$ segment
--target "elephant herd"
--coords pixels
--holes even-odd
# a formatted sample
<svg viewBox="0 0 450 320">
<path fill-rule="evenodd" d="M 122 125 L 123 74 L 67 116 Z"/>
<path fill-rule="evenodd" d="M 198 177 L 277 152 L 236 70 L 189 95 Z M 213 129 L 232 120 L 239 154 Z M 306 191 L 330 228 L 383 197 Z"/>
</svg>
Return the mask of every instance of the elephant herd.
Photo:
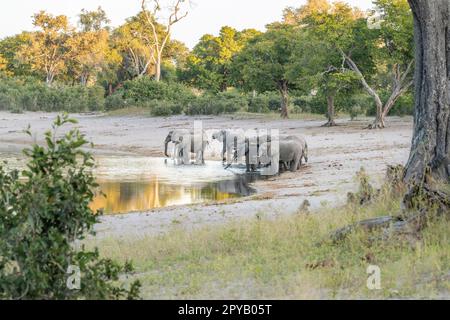
<svg viewBox="0 0 450 320">
<path fill-rule="evenodd" d="M 284 170 L 289 170 L 293 172 L 299 170 L 303 163 L 303 160 L 308 163 L 308 145 L 305 139 L 300 136 L 288 135 L 274 135 L 262 134 L 256 131 L 249 133 L 245 133 L 241 130 L 221 130 L 213 133 L 211 137 L 213 141 L 218 141 L 222 146 L 221 154 L 223 163 L 227 168 L 245 157 L 245 161 L 247 172 L 254 172 L 261 168 L 265 171 L 267 175 L 275 175 Z M 173 157 L 177 165 L 190 164 L 191 160 L 191 154 L 195 154 L 196 164 L 205 164 L 205 150 L 210 145 L 207 133 L 202 130 L 197 132 L 181 129 L 177 129 L 169 132 L 165 140 L 165 156 L 169 158 L 168 147 L 170 143 L 174 143 L 174 150 Z M 269 172 L 266 168 L 270 168 Z"/>
</svg>

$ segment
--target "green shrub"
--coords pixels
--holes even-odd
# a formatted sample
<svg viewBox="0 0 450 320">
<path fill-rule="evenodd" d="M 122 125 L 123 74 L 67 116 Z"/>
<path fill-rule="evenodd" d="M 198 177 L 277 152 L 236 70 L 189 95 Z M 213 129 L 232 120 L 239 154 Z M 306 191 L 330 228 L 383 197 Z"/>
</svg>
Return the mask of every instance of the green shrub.
<svg viewBox="0 0 450 320">
<path fill-rule="evenodd" d="M 57 85 L 50 87 L 43 83 L 27 79 L 16 79 L 4 79 L 0 83 L 0 108 L 4 110 L 45 111 L 58 111 L 75 112 L 98 111 L 104 109 L 104 89 L 98 86 L 88 87 L 77 85 L 73 86 L 63 85 Z"/>
<path fill-rule="evenodd" d="M 121 90 L 122 96 L 125 100 L 129 100 L 137 102 L 156 100 L 177 102 L 182 103 L 187 103 L 194 98 L 194 95 L 190 89 L 182 84 L 170 82 L 170 83 L 162 81 L 156 82 L 152 77 L 142 77 L 125 82 Z"/>
<path fill-rule="evenodd" d="M 293 105 L 302 113 L 327 114 L 327 105 L 326 98 L 320 94 L 314 95 L 316 96 L 311 95 L 307 95 L 298 97 L 294 97 L 292 100 Z"/>
<path fill-rule="evenodd" d="M 248 111 L 251 112 L 260 113 L 275 112 L 279 112 L 281 108 L 281 98 L 279 92 L 264 92 L 266 93 L 261 93 L 254 96 L 253 95 L 249 98 L 248 105 Z"/>
<path fill-rule="evenodd" d="M 99 213 L 95 214 L 89 207 L 94 197 L 94 190 L 97 186 L 92 171 L 94 160 L 91 154 L 81 150 L 88 143 L 78 130 L 73 129 L 61 138 L 56 138 L 55 131 L 65 124 L 75 122 L 66 116 L 58 116 L 54 124 L 54 131 L 45 133 L 46 147 L 35 145 L 30 149 L 24 150 L 29 162 L 22 173 L 17 170 L 9 171 L 0 165 L 0 299 L 101 299 L 136 298 L 139 293 L 139 282 L 134 282 L 129 289 L 116 285 L 120 275 L 131 271 L 130 262 L 123 265 L 118 264 L 109 259 L 101 259 L 97 250 L 86 252 L 83 246 L 76 250 L 76 245 L 85 238 L 86 234 L 91 233 L 94 225 L 99 221 Z M 80 287 L 72 288 L 69 284 L 78 285 L 69 279 L 71 269 L 80 271 Z"/>
<path fill-rule="evenodd" d="M 229 114 L 234 113 L 240 110 L 247 110 L 248 107 L 247 100 L 245 97 L 237 93 L 230 92 L 228 93 L 220 93 L 216 95 L 207 94 L 196 99 L 190 102 L 190 103 L 185 110 L 185 113 L 189 115 L 210 115 Z"/>
</svg>

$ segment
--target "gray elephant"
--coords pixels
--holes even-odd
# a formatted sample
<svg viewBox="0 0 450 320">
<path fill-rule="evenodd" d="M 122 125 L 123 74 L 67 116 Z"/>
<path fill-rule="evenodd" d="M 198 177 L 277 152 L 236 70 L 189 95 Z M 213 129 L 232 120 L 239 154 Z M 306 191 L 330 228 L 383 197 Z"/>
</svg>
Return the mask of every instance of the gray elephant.
<svg viewBox="0 0 450 320">
<path fill-rule="evenodd" d="M 239 155 L 245 155 L 245 141 L 246 139 L 244 134 L 238 131 L 222 130 L 214 133 L 213 132 L 212 139 L 216 140 L 222 143 L 222 159 L 223 163 L 231 163 L 237 160 Z"/>
<path fill-rule="evenodd" d="M 260 154 L 259 159 L 260 163 L 271 166 L 271 170 L 273 170 L 273 174 L 279 174 L 280 164 L 284 166 L 288 169 L 294 172 L 300 169 L 302 163 L 302 159 L 308 160 L 307 147 L 307 143 L 303 138 L 292 136 L 282 136 L 278 142 L 279 148 L 276 149 L 272 147 L 273 141 L 263 143 L 260 147 Z"/>
<path fill-rule="evenodd" d="M 170 131 L 168 135 L 165 140 L 165 156 L 170 157 L 168 154 L 168 143 L 174 143 L 175 145 L 174 155 L 173 156 L 177 164 L 190 164 L 190 155 L 191 153 L 196 155 L 196 164 L 205 164 L 204 156 L 205 150 L 208 144 L 208 139 L 206 133 L 204 132 L 200 135 L 201 134 L 196 134 L 192 131 L 179 129 L 180 130 L 176 130 Z M 189 150 L 188 154 L 184 153 L 185 150 Z"/>
</svg>

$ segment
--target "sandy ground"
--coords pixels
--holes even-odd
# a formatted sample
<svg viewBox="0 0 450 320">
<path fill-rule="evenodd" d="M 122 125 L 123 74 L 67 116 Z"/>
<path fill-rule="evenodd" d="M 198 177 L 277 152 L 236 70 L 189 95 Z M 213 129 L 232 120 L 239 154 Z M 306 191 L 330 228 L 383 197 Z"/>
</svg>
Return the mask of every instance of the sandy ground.
<svg viewBox="0 0 450 320">
<path fill-rule="evenodd" d="M 341 119 L 337 128 L 322 128 L 323 121 L 311 120 L 271 120 L 264 117 L 251 118 L 236 116 L 212 117 L 193 117 L 181 116 L 166 118 L 151 118 L 136 116 L 73 115 L 79 120 L 79 127 L 95 145 L 94 153 L 99 155 L 163 157 L 163 140 L 171 128 L 193 128 L 194 120 L 201 120 L 206 130 L 229 128 L 252 129 L 256 128 L 279 129 L 282 134 L 299 135 L 305 136 L 309 143 L 310 162 L 297 173 L 286 173 L 268 180 L 256 182 L 253 186 L 259 192 L 255 196 L 228 203 L 195 205 L 182 207 L 174 207 L 114 216 L 105 216 L 97 227 L 98 237 L 123 237 L 131 235 L 141 236 L 164 233 L 174 227 L 190 229 L 208 224 L 225 222 L 236 219 L 251 218 L 257 215 L 271 217 L 295 213 L 305 199 L 309 200 L 313 209 L 323 206 L 336 206 L 345 202 L 347 192 L 354 191 L 357 185 L 354 179 L 356 173 L 362 166 L 378 182 L 382 179 L 388 164 L 404 164 L 408 157 L 412 133 L 412 118 L 390 118 L 386 130 L 364 130 L 369 120 L 352 121 Z M 49 129 L 56 114 L 46 113 L 36 113 L 14 114 L 0 111 L 0 155 L 17 154 L 23 147 L 35 142 L 42 142 L 43 132 Z M 22 132 L 30 124 L 34 135 L 31 139 Z M 209 152 L 209 158 L 217 158 L 217 152 Z"/>
</svg>

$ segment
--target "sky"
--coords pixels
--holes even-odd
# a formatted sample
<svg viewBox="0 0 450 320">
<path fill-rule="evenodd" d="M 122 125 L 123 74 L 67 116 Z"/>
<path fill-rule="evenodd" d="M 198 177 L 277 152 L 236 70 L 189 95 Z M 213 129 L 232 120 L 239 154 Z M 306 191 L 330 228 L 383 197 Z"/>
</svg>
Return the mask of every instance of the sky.
<svg viewBox="0 0 450 320">
<path fill-rule="evenodd" d="M 307 0 L 193 0 L 187 17 L 173 28 L 173 38 L 184 42 L 189 48 L 193 48 L 200 38 L 206 33 L 217 35 L 222 26 L 227 25 L 237 29 L 254 28 L 262 31 L 267 24 L 281 19 L 283 9 L 289 6 L 298 7 L 304 4 Z M 77 21 L 77 16 L 82 9 L 93 10 L 100 6 L 105 10 L 113 26 L 117 26 L 123 23 L 125 19 L 138 13 L 140 9 L 140 0 L 16 0 L 4 2 L 0 15 L 0 38 L 16 34 L 22 31 L 33 31 L 32 14 L 44 10 L 53 14 L 63 14 L 69 16 L 74 25 Z M 363 9 L 368 9 L 372 7 L 372 0 L 346 0 L 345 2 Z M 159 0 L 163 3 L 169 3 L 173 0 Z"/>
</svg>

